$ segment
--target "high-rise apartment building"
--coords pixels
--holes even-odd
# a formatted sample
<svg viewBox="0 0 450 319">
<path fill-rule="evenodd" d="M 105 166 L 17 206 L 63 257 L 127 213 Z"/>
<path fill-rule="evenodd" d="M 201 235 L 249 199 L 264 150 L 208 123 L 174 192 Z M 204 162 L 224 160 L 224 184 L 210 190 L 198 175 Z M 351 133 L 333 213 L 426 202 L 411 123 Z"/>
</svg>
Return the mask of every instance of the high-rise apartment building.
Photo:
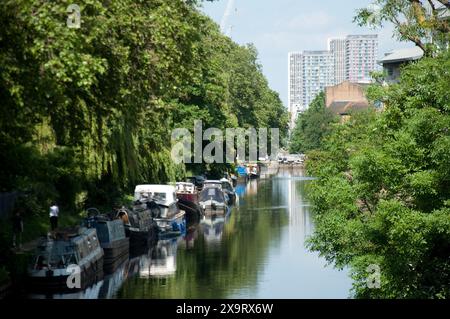
<svg viewBox="0 0 450 319">
<path fill-rule="evenodd" d="M 378 54 L 378 35 L 348 35 L 345 39 L 345 64 L 346 80 L 357 83 L 369 83 L 371 79 L 370 73 L 376 69 L 376 61 Z"/>
<path fill-rule="evenodd" d="M 328 50 L 333 53 L 334 59 L 334 71 L 335 75 L 334 84 L 338 84 L 346 80 L 346 42 L 345 38 L 332 38 L 328 40 Z"/>
<path fill-rule="evenodd" d="M 302 102 L 303 75 L 302 77 L 303 72 L 302 53 L 300 52 L 289 52 L 288 57 L 288 109 L 290 113 L 291 117 L 290 127 L 293 128 L 297 114 L 302 111 Z"/>
<path fill-rule="evenodd" d="M 289 110 L 291 114 L 291 127 L 293 127 L 298 114 L 305 111 L 316 95 L 326 87 L 334 84 L 334 55 L 329 51 L 304 51 L 302 52 L 295 52 L 289 53 L 289 85 L 288 89 L 289 99 Z"/>
<path fill-rule="evenodd" d="M 316 95 L 326 87 L 339 84 L 346 80 L 351 82 L 360 83 L 368 83 L 371 81 L 370 72 L 376 70 L 376 61 L 378 53 L 378 35 L 349 35 L 344 38 L 332 38 L 328 40 L 328 51 L 314 51 L 292 52 L 288 54 L 288 96 L 289 110 L 291 114 L 291 127 L 293 127 L 298 114 L 305 111 Z"/>
</svg>

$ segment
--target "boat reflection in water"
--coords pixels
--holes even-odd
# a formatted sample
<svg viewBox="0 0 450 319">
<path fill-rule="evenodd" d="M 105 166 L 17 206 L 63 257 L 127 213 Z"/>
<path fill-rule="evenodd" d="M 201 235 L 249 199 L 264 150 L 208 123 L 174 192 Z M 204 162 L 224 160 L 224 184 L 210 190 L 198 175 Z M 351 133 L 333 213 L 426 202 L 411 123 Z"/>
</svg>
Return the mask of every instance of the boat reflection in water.
<svg viewBox="0 0 450 319">
<path fill-rule="evenodd" d="M 124 262 L 113 274 L 105 276 L 102 280 L 83 290 L 79 290 L 73 293 L 67 292 L 63 293 L 31 294 L 28 297 L 35 299 L 108 299 L 115 298 L 117 292 L 128 277 L 133 275 L 138 268 L 136 266 L 136 259 L 132 259 Z"/>
<path fill-rule="evenodd" d="M 150 250 L 148 255 L 144 255 L 140 257 L 139 277 L 143 278 L 156 277 L 163 277 L 175 275 L 176 269 L 176 257 L 178 241 L 178 238 L 172 238 L 174 239 L 159 240 L 156 246 Z"/>
<path fill-rule="evenodd" d="M 199 225 L 199 229 L 200 233 L 202 233 L 204 238 L 206 242 L 209 246 L 215 246 L 220 247 L 224 231 L 225 226 L 229 218 L 230 214 L 226 214 L 228 215 L 222 216 L 206 217 L 202 218 Z"/>
</svg>

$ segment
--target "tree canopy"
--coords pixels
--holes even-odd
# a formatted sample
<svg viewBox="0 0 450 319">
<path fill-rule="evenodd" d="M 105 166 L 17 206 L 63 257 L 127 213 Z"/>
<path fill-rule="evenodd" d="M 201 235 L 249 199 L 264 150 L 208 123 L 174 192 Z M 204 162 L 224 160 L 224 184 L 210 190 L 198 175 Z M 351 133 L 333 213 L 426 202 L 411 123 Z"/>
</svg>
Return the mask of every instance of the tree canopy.
<svg viewBox="0 0 450 319">
<path fill-rule="evenodd" d="M 372 91 L 376 100 L 384 102 L 384 112 L 358 113 L 343 125 L 337 125 L 319 150 L 309 153 L 307 168 L 311 175 L 319 178 L 311 184 L 311 197 L 316 213 L 316 230 L 310 241 L 310 247 L 320 252 L 326 259 L 339 267 L 350 266 L 353 272 L 355 296 L 367 298 L 448 298 L 450 294 L 450 200 L 450 152 L 450 99 L 448 87 L 450 80 L 450 52 L 445 52 L 434 58 L 425 58 L 404 68 L 399 83 Z M 380 268 L 380 289 L 369 288 L 367 281 L 371 264 Z"/>
<path fill-rule="evenodd" d="M 320 148 L 326 136 L 331 132 L 332 124 L 337 122 L 337 116 L 325 106 L 325 95 L 322 90 L 311 103 L 308 109 L 303 113 L 299 114 L 292 132 L 291 135 L 289 148 L 291 153 L 305 153 L 305 152 Z"/>
<path fill-rule="evenodd" d="M 135 184 L 143 182 L 163 183 L 183 176 L 185 167 L 174 165 L 170 156 L 171 145 L 170 132 L 175 127 L 192 128 L 194 119 L 203 120 L 205 127 L 278 127 L 285 135 L 288 116 L 277 94 L 269 88 L 257 59 L 257 52 L 252 45 L 240 46 L 221 34 L 218 26 L 197 9 L 198 1 L 140 1 L 122 0 L 105 2 L 97 0 L 82 2 L 81 7 L 81 25 L 79 29 L 67 27 L 67 1 L 44 2 L 23 0 L 15 1 L 6 0 L 0 3 L 0 94 L 1 150 L 0 191 L 20 190 L 32 192 L 43 206 L 47 200 L 57 198 L 66 205 L 80 207 L 87 201 L 105 201 L 114 193 L 130 190 Z"/>
</svg>

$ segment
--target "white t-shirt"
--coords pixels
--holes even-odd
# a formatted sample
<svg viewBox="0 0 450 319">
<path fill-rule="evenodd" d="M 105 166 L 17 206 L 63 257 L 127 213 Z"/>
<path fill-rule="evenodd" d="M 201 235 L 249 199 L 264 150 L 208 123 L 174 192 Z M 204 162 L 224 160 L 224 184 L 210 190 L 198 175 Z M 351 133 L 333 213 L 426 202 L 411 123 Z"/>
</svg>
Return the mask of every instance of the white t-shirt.
<svg viewBox="0 0 450 319">
<path fill-rule="evenodd" d="M 59 210 L 58 206 L 54 205 L 50 207 L 50 217 L 54 217 L 52 216 L 58 217 L 59 211 Z"/>
</svg>

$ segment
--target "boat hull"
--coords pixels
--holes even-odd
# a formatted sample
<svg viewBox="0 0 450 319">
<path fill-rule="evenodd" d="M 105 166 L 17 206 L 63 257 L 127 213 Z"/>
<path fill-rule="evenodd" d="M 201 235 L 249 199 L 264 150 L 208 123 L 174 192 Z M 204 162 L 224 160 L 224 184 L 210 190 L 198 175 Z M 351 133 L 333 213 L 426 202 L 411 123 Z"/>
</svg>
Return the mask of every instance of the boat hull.
<svg viewBox="0 0 450 319">
<path fill-rule="evenodd" d="M 130 250 L 135 249 L 141 247 L 148 247 L 152 245 L 152 243 L 156 242 L 157 240 L 158 229 L 156 225 L 149 230 L 145 231 L 132 228 L 126 228 L 126 234 L 129 239 Z"/>
<path fill-rule="evenodd" d="M 129 258 L 129 254 L 130 242 L 129 238 L 122 238 L 124 239 L 117 240 L 107 245 L 102 245 L 104 252 L 104 270 L 106 274 L 110 274 L 116 271 L 120 266 L 123 262 Z"/>
<path fill-rule="evenodd" d="M 104 260 L 102 257 L 84 267 L 81 267 L 80 276 L 80 288 L 69 288 L 67 284 L 68 277 L 70 276 L 65 269 L 45 270 L 40 270 L 30 274 L 27 281 L 29 289 L 34 292 L 52 292 L 56 291 L 61 292 L 71 292 L 85 289 L 104 278 L 103 264 Z"/>
<path fill-rule="evenodd" d="M 180 200 L 182 200 L 194 203 L 198 203 L 198 194 L 196 193 L 177 193 L 177 198 Z"/>
<path fill-rule="evenodd" d="M 213 205 L 207 204 L 209 205 L 204 205 L 203 212 L 204 210 L 204 216 L 207 217 L 225 216 L 227 213 L 227 206 L 225 205 Z"/>
</svg>

